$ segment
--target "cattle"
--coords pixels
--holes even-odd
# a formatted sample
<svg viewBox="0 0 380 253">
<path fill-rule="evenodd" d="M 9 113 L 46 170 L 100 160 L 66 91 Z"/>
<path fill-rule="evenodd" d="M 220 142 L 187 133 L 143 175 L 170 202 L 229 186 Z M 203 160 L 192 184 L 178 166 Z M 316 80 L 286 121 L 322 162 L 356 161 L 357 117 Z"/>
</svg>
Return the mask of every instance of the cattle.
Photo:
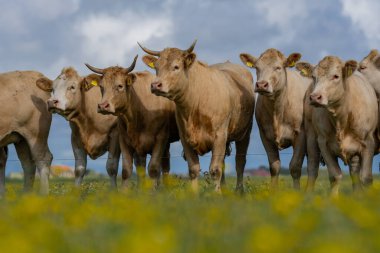
<svg viewBox="0 0 380 253">
<path fill-rule="evenodd" d="M 49 193 L 49 177 L 51 161 L 53 157 L 49 149 L 47 142 L 52 118 L 47 109 L 45 101 L 49 98 L 49 93 L 41 90 L 35 86 L 36 80 L 45 77 L 41 73 L 33 71 L 16 71 L 0 74 L 0 83 L 2 90 L 0 97 L 2 104 L 0 111 L 1 116 L 0 133 L 0 192 L 4 194 L 5 188 L 5 167 L 7 156 L 7 145 L 12 143 L 14 144 L 24 172 L 24 190 L 29 191 L 32 189 L 35 177 L 36 168 L 38 169 L 40 177 L 40 192 L 45 195 Z"/>
<path fill-rule="evenodd" d="M 289 68 L 294 66 L 297 61 L 301 58 L 301 54 L 297 53 L 293 53 L 286 57 L 278 50 L 271 48 L 262 53 L 258 59 L 249 54 L 245 53 L 240 54 L 240 58 L 244 64 L 251 68 L 255 68 L 257 75 L 257 81 L 255 85 L 255 91 L 259 94 L 257 100 L 255 116 L 258 124 L 261 139 L 267 154 L 271 176 L 271 182 L 272 188 L 276 188 L 278 184 L 278 179 L 281 165 L 279 151 L 292 146 L 293 152 L 289 167 L 293 182 L 294 188 L 299 189 L 300 185 L 301 170 L 306 151 L 305 130 L 303 124 L 303 101 L 306 90 L 312 81 L 302 76 L 296 71 L 290 71 Z"/>
<path fill-rule="evenodd" d="M 221 180 L 227 148 L 232 141 L 236 143 L 236 166 L 237 176 L 236 187 L 237 191 L 243 191 L 243 176 L 253 119 L 255 100 L 253 89 L 253 78 L 249 71 L 240 66 L 228 61 L 210 66 L 196 59 L 196 55 L 193 51 L 196 41 L 186 50 L 175 48 L 166 48 L 160 52 L 147 49 L 139 44 L 143 51 L 149 54 L 143 57 L 144 63 L 156 70 L 156 77 L 151 83 L 151 90 L 155 95 L 162 96 L 174 101 L 176 108 L 175 115 L 186 160 L 187 159 L 192 189 L 197 191 L 200 168 L 198 155 L 203 155 L 212 150 L 212 156 L 209 171 L 217 192 L 221 192 Z"/>
<path fill-rule="evenodd" d="M 101 78 L 97 75 L 93 74 L 83 77 L 79 76 L 76 70 L 71 67 L 64 68 L 56 79 L 53 81 L 45 77 L 38 79 L 36 83 L 39 88 L 45 91 L 51 92 L 51 98 L 44 100 L 47 102 L 49 111 L 59 114 L 69 121 L 71 132 L 71 142 L 75 160 L 75 185 L 78 186 L 81 184 L 86 171 L 87 163 L 87 155 L 94 160 L 108 151 L 108 156 L 106 168 L 111 180 L 111 187 L 115 188 L 118 166 L 120 155 L 120 147 L 118 141 L 118 131 L 117 127 L 118 121 L 117 117 L 110 115 L 102 115 L 97 112 L 97 104 L 101 97 L 101 92 L 98 83 Z M 89 89 L 94 86 L 96 87 Z"/>
<path fill-rule="evenodd" d="M 122 165 L 122 175 L 123 185 L 127 186 L 127 180 L 131 176 L 133 168 L 133 160 L 134 156 L 137 173 L 140 180 L 145 177 L 147 154 L 152 154 L 148 167 L 149 177 L 153 179 L 153 186 L 158 187 L 161 171 L 164 177 L 165 183 L 170 169 L 170 155 L 169 150 L 171 142 L 179 141 L 179 137 L 175 119 L 175 106 L 173 102 L 165 98 L 156 96 L 151 93 L 151 84 L 155 77 L 154 75 L 146 71 L 140 72 L 132 72 L 136 63 L 137 55 L 129 68 L 123 68 L 118 66 L 110 67 L 104 69 L 96 68 L 88 64 L 85 65 L 94 72 L 101 75 L 100 86 L 102 89 L 102 98 L 98 105 L 99 113 L 117 115 L 120 119 L 120 144 L 123 156 Z"/>
<path fill-rule="evenodd" d="M 380 55 L 378 51 L 376 50 L 371 50 L 369 54 L 360 62 L 358 67 L 358 71 L 364 75 L 375 90 L 378 100 L 378 101 L 379 107 L 380 105 L 379 101 L 380 93 Z M 379 115 L 378 122 L 377 138 L 380 142 L 380 117 Z M 379 108 L 379 114 L 380 112 L 380 107 Z"/>
<path fill-rule="evenodd" d="M 313 79 L 313 84 L 308 92 L 305 102 L 305 106 L 308 104 L 312 106 L 307 111 L 315 132 L 314 135 L 317 138 L 308 138 L 307 142 L 311 142 L 310 146 L 319 147 L 320 151 L 328 169 L 332 193 L 334 195 L 338 194 L 342 173 L 338 163 L 338 157 L 342 159 L 349 167 L 354 191 L 358 190 L 372 183 L 372 163 L 373 157 L 376 147 L 375 136 L 374 136 L 378 120 L 378 108 L 376 95 L 374 90 L 366 79 L 359 72 L 355 71 L 358 62 L 352 60 L 344 62 L 336 56 L 327 56 L 320 61 L 315 67 L 307 63 L 298 63 L 296 68 L 305 76 Z M 317 156 L 318 148 L 308 150 L 309 155 Z M 318 170 L 318 166 L 314 168 Z"/>
</svg>

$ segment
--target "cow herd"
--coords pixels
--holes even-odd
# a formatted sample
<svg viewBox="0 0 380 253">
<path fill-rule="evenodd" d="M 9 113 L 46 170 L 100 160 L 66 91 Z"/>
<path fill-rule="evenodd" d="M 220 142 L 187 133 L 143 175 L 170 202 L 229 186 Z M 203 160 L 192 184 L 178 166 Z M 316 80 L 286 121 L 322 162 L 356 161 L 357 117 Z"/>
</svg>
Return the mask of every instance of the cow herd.
<svg viewBox="0 0 380 253">
<path fill-rule="evenodd" d="M 230 154 L 230 144 L 234 141 L 236 149 L 236 191 L 243 192 L 243 175 L 253 122 L 254 111 L 262 141 L 268 157 L 272 187 L 276 188 L 281 165 L 279 151 L 293 146 L 293 154 L 289 166 L 294 188 L 299 189 L 302 165 L 306 155 L 308 177 L 307 190 L 313 190 L 321 161 L 327 165 L 332 194 L 337 194 L 342 176 L 338 158 L 348 165 L 354 190 L 358 190 L 372 183 L 372 157 L 379 152 L 380 128 L 378 96 L 380 92 L 380 54 L 374 49 L 359 64 L 352 60 L 345 62 L 335 56 L 327 56 L 315 65 L 299 61 L 302 54 L 294 53 L 287 57 L 275 49 L 268 49 L 257 58 L 247 53 L 240 54 L 240 59 L 247 67 L 256 69 L 257 79 L 255 84 L 250 70 L 241 65 L 228 62 L 211 65 L 199 61 L 194 51 L 196 40 L 188 49 L 166 48 L 161 51 L 154 51 L 139 45 L 146 54 L 141 60 L 149 67 L 155 70 L 155 76 L 148 71 L 134 72 L 137 56 L 128 68 L 117 66 L 100 68 L 85 64 L 94 73 L 82 77 L 71 67 L 64 68 L 54 81 L 35 71 L 17 71 L 0 74 L 0 83 L 2 87 L 0 112 L 2 119 L 0 126 L 0 193 L 5 192 L 5 169 L 8 152 L 7 145 L 14 144 L 24 172 L 24 190 L 31 190 L 37 168 L 41 179 L 40 192 L 46 195 L 49 191 L 49 173 L 52 157 L 47 142 L 52 118 L 51 113 L 58 113 L 70 122 L 72 147 L 75 159 L 75 184 L 80 185 L 86 172 L 87 155 L 94 160 L 108 151 L 106 168 L 112 187 L 116 188 L 119 161 L 122 154 L 122 187 L 128 187 L 134 163 L 139 181 L 145 177 L 147 154 L 151 155 L 148 166 L 148 175 L 156 188 L 162 179 L 165 185 L 170 169 L 170 143 L 180 140 L 188 166 L 192 190 L 197 191 L 200 169 L 199 156 L 211 151 L 212 155 L 209 170 L 216 191 L 220 193 L 224 180 L 225 157 Z"/>
</svg>

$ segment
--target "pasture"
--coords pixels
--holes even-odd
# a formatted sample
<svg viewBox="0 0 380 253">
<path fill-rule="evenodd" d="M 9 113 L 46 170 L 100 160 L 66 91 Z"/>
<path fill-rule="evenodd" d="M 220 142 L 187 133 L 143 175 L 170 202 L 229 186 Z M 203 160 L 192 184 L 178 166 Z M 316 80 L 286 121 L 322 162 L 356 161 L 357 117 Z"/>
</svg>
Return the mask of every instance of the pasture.
<svg viewBox="0 0 380 253">
<path fill-rule="evenodd" d="M 74 188 L 72 180 L 51 180 L 50 195 L 44 198 L 36 193 L 22 193 L 22 181 L 7 180 L 7 194 L 0 202 L 0 238 L 1 252 L 192 252 L 380 252 L 380 242 L 378 238 L 380 230 L 380 178 L 376 174 L 373 186 L 362 193 L 353 193 L 349 176 L 345 174 L 342 186 L 341 195 L 337 198 L 330 197 L 326 171 L 321 171 L 314 193 L 299 192 L 292 190 L 292 180 L 290 176 L 281 176 L 278 191 L 270 192 L 269 177 L 253 177 L 244 179 L 245 192 L 243 196 L 234 194 L 235 179 L 229 176 L 222 195 L 215 194 L 207 176 L 201 176 L 199 195 L 188 192 L 188 180 L 180 177 L 172 177 L 167 188 L 162 187 L 156 191 L 136 187 L 136 177 L 132 181 L 132 187 L 126 192 L 110 192 L 108 178 L 86 178 L 80 189 Z M 301 187 L 304 189 L 306 177 L 302 176 Z"/>
</svg>

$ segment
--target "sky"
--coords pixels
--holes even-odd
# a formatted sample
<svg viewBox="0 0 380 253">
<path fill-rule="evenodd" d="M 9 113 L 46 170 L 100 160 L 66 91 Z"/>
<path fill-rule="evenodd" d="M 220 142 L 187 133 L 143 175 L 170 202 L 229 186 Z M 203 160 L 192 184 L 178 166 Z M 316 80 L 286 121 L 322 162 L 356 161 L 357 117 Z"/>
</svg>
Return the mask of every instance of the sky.
<svg viewBox="0 0 380 253">
<path fill-rule="evenodd" d="M 152 50 L 160 50 L 167 47 L 187 48 L 196 38 L 198 41 L 194 51 L 199 59 L 210 64 L 229 60 L 240 65 L 239 54 L 245 51 L 257 57 L 269 47 L 277 48 L 286 55 L 295 52 L 302 53 L 302 61 L 307 61 L 315 64 L 326 55 L 336 55 L 345 60 L 352 59 L 361 60 L 370 50 L 380 45 L 380 1 L 374 0 L 325 0 L 317 1 L 295 0 L 234 0 L 153 0 L 141 1 L 123 0 L 93 1 L 75 0 L 0 0 L 1 13 L 0 20 L 0 72 L 19 70 L 35 70 L 41 72 L 51 79 L 55 79 L 64 66 L 73 66 L 82 75 L 90 74 L 82 63 L 86 62 L 101 68 L 113 65 L 129 66 L 136 54 L 145 55 L 136 44 L 137 40 Z M 74 165 L 70 141 L 70 130 L 68 122 L 59 115 L 54 115 L 49 138 L 49 145 L 54 157 L 53 164 Z M 253 127 L 246 169 L 268 164 L 259 136 L 256 122 Z M 172 171 L 187 174 L 187 166 L 181 157 L 182 148 L 178 142 L 171 146 L 172 161 Z M 22 171 L 13 147 L 11 147 L 7 171 Z M 88 167 L 105 174 L 105 156 L 93 161 L 89 158 Z M 291 148 L 281 152 L 282 165 L 287 168 L 291 155 Z M 202 171 L 207 171 L 210 158 L 208 154 L 200 160 Z M 135 71 L 147 70 L 139 58 Z M 227 158 L 227 168 L 234 168 L 233 158 Z M 378 171 L 379 157 L 374 159 L 374 172 Z"/>
</svg>

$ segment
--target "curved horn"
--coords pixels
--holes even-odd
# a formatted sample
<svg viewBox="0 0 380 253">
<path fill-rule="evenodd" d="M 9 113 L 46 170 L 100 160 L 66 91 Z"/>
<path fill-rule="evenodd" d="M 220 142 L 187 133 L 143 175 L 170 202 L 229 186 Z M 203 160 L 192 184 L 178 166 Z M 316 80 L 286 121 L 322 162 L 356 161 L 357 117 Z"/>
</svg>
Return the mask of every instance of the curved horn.
<svg viewBox="0 0 380 253">
<path fill-rule="evenodd" d="M 138 56 L 139 55 L 136 55 L 131 65 L 129 65 L 131 66 L 125 69 L 126 73 L 128 73 L 132 72 L 135 67 Z"/>
<path fill-rule="evenodd" d="M 195 39 L 191 46 L 186 50 L 184 50 L 185 52 L 190 53 L 193 51 L 195 46 L 197 42 L 197 39 Z"/>
<path fill-rule="evenodd" d="M 87 63 L 84 64 L 88 67 L 86 68 L 88 68 L 92 71 L 98 74 L 104 74 L 104 69 L 96 68 L 92 66 Z"/>
<path fill-rule="evenodd" d="M 141 48 L 143 51 L 151 55 L 156 56 L 160 56 L 160 53 L 162 52 L 158 51 L 155 51 L 148 49 L 144 47 L 138 42 L 137 43 Z"/>
</svg>

